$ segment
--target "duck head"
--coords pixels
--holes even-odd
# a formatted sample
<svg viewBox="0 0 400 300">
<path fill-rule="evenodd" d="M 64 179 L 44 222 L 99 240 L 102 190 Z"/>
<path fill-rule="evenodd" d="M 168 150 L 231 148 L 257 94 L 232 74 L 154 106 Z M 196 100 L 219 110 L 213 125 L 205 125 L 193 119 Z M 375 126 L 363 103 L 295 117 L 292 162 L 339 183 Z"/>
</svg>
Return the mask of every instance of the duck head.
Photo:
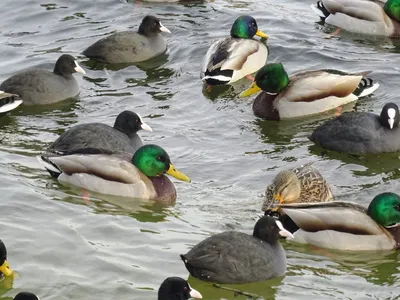
<svg viewBox="0 0 400 300">
<path fill-rule="evenodd" d="M 152 132 L 152 128 L 144 122 L 140 115 L 131 111 L 126 110 L 120 113 L 117 117 L 114 124 L 114 128 L 126 134 L 131 137 L 131 136 L 135 135 L 138 131 L 143 129 L 144 130 Z"/>
<path fill-rule="evenodd" d="M 382 109 L 380 116 L 380 121 L 382 125 L 391 129 L 398 127 L 400 119 L 399 110 L 398 106 L 394 103 L 386 103 Z"/>
<path fill-rule="evenodd" d="M 154 35 L 159 33 L 161 32 L 172 33 L 167 28 L 162 25 L 159 19 L 153 16 L 149 15 L 148 15 L 143 18 L 143 19 L 139 27 L 138 32 L 140 34 L 146 36 Z"/>
<path fill-rule="evenodd" d="M 198 291 L 194 289 L 189 285 L 187 281 L 179 277 L 168 277 L 161 285 L 158 292 L 158 299 L 161 300 L 186 300 L 192 298 L 201 299 L 202 295 Z"/>
<path fill-rule="evenodd" d="M 260 30 L 258 28 L 257 23 L 253 17 L 246 15 L 242 16 L 239 16 L 235 21 L 232 26 L 230 33 L 231 37 L 236 38 L 245 38 L 250 39 L 254 37 L 255 35 L 259 36 L 263 38 L 267 38 L 268 36 Z"/>
<path fill-rule="evenodd" d="M 60 56 L 56 62 L 53 72 L 56 74 L 61 75 L 65 77 L 71 77 L 73 73 L 77 72 L 85 75 L 86 73 L 82 67 L 80 67 L 80 66 L 73 56 L 66 54 Z"/>
<path fill-rule="evenodd" d="M 384 10 L 388 16 L 398 21 L 400 21 L 400 0 L 389 0 L 385 3 L 384 8 Z"/>
<path fill-rule="evenodd" d="M 171 162 L 169 156 L 165 150 L 159 146 L 150 144 L 143 146 L 136 151 L 132 159 L 132 163 L 145 175 L 149 177 L 161 176 L 165 173 L 174 177 L 179 180 L 190 182 L 190 180 L 187 176 L 175 169 L 175 168 Z"/>
<path fill-rule="evenodd" d="M 256 222 L 253 233 L 253 237 L 258 238 L 270 244 L 274 244 L 278 241 L 280 237 L 289 237 L 293 238 L 292 233 L 285 229 L 280 221 L 275 218 L 270 216 L 264 215 Z"/>
<path fill-rule="evenodd" d="M 238 96 L 243 97 L 247 97 L 262 90 L 269 94 L 274 95 L 279 94 L 282 90 L 286 88 L 289 83 L 289 77 L 286 71 L 281 63 L 272 63 L 264 66 L 259 70 L 257 72 L 254 81 L 250 87 L 244 91 Z"/>
<path fill-rule="evenodd" d="M 7 260 L 7 251 L 4 243 L 0 240 L 0 271 L 4 276 L 9 277 L 13 275 L 13 270 L 11 269 Z"/>
</svg>

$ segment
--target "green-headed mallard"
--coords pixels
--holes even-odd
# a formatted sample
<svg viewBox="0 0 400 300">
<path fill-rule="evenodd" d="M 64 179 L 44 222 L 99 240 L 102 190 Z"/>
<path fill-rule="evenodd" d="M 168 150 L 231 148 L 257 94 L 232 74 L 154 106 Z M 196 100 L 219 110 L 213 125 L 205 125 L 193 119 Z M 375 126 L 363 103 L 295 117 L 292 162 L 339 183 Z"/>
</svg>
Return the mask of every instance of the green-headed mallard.
<svg viewBox="0 0 400 300">
<path fill-rule="evenodd" d="M 58 174 L 58 181 L 62 183 L 79 187 L 98 193 L 118 196 L 153 200 L 169 202 L 175 201 L 176 197 L 176 191 L 174 185 L 164 174 L 166 173 L 182 181 L 191 182 L 188 177 L 175 169 L 170 160 L 169 156 L 164 149 L 156 145 L 148 144 L 138 149 L 134 155 L 125 153 L 114 153 L 100 149 L 87 148 L 77 151 L 70 155 L 51 157 L 53 156 L 40 156 L 39 160 L 51 174 Z"/>
<path fill-rule="evenodd" d="M 389 152 L 395 152 L 400 151 L 400 130 L 399 123 L 400 119 L 399 108 L 395 103 L 386 103 L 382 109 L 380 115 L 368 112 L 352 112 L 344 113 L 340 116 L 327 121 L 316 128 L 309 138 L 314 143 L 326 149 L 340 152 L 358 154 L 375 154 Z"/>
<path fill-rule="evenodd" d="M 132 63 L 141 62 L 158 56 L 166 52 L 167 48 L 166 41 L 160 33 L 162 32 L 171 33 L 167 28 L 163 26 L 158 18 L 149 15 L 144 17 L 139 27 L 138 32 L 128 31 L 117 32 L 99 40 L 83 51 L 83 54 L 88 57 L 95 60 L 107 63 L 115 64 L 122 63 Z"/>
<path fill-rule="evenodd" d="M 3 91 L 0 91 L 0 115 L 4 114 L 18 107 L 22 102 L 18 95 L 14 94 L 7 93 Z"/>
<path fill-rule="evenodd" d="M 274 201 L 279 201 L 280 204 L 286 203 L 298 203 L 321 202 L 331 201 L 333 197 L 331 190 L 328 184 L 317 169 L 310 163 L 291 170 L 283 170 L 279 172 L 273 180 L 271 184 L 267 186 L 265 194 L 265 200 L 263 204 L 263 209 L 264 211 L 270 208 Z"/>
<path fill-rule="evenodd" d="M 7 252 L 6 247 L 2 240 L 0 240 L 0 277 L 4 276 L 9 277 L 13 275 L 13 270 L 11 269 L 7 260 Z"/>
<path fill-rule="evenodd" d="M 266 45 L 259 41 L 253 39 L 254 35 L 267 39 L 267 35 L 258 29 L 257 23 L 253 17 L 244 15 L 237 18 L 231 28 L 230 37 L 216 41 L 208 50 L 203 62 L 202 73 L 203 80 L 208 84 L 213 85 L 229 84 L 257 71 L 266 63 L 268 55 L 268 49 Z"/>
<path fill-rule="evenodd" d="M 134 154 L 143 144 L 141 139 L 137 133 L 141 129 L 149 131 L 152 131 L 151 127 L 144 122 L 140 115 L 134 112 L 126 110 L 120 113 L 116 119 L 113 127 L 106 124 L 98 123 L 89 123 L 76 125 L 65 131 L 47 150 L 49 153 L 62 154 L 62 152 L 70 152 L 78 149 L 89 148 L 100 148 L 106 150 L 117 152 L 125 152 Z"/>
<path fill-rule="evenodd" d="M 400 198 L 397 194 L 391 193 L 383 193 L 378 195 L 372 200 L 367 209 L 363 206 L 355 203 L 345 202 L 310 203 L 288 204 L 277 204 L 280 208 L 300 229 L 293 234 L 294 237 L 289 239 L 299 243 L 305 243 L 324 248 L 343 250 L 379 250 L 400 248 Z"/>
<path fill-rule="evenodd" d="M 247 97 L 261 90 L 264 90 L 255 99 L 253 105 L 253 111 L 257 116 L 271 120 L 275 120 L 286 119 L 318 114 L 357 100 L 358 98 L 366 96 L 374 92 L 380 86 L 369 78 L 363 78 L 370 72 L 348 73 L 341 71 L 328 69 L 298 72 L 289 77 L 281 63 L 272 63 L 266 65 L 259 70 L 256 75 L 253 84 L 246 90 L 240 94 L 240 97 Z"/>
<path fill-rule="evenodd" d="M 395 37 L 400 37 L 400 0 L 389 0 L 383 5 L 372 1 L 356 0 L 322 0 L 317 2 L 317 4 L 310 7 L 328 24 L 333 25 L 351 32 L 371 35 L 375 35 Z"/>
<path fill-rule="evenodd" d="M 178 277 L 169 277 L 163 281 L 163 282 L 160 286 L 158 292 L 158 300 L 188 300 L 192 298 L 201 299 L 202 295 L 196 290 L 191 287 L 187 281 L 182 278 Z"/>
</svg>

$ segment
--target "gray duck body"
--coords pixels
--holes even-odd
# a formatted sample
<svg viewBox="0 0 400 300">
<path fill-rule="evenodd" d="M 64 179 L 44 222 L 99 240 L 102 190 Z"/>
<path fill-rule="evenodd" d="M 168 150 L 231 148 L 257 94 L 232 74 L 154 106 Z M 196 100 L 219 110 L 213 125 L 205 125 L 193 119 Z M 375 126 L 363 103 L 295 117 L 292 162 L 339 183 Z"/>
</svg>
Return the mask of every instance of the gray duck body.
<svg viewBox="0 0 400 300">
<path fill-rule="evenodd" d="M 316 128 L 309 138 L 311 141 L 323 148 L 339 152 L 359 154 L 375 154 L 379 153 L 400 151 L 400 130 L 398 126 L 391 129 L 381 124 L 380 116 L 372 113 L 362 112 L 351 112 L 349 113 L 344 113 L 340 116 L 328 121 Z"/>
</svg>

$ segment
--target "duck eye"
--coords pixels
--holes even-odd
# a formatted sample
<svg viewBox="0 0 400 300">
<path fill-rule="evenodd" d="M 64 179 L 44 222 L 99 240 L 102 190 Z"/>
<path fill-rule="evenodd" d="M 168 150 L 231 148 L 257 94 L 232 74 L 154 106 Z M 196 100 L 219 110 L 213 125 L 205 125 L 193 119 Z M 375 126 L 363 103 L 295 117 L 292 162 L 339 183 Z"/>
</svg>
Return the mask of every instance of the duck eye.
<svg viewBox="0 0 400 300">
<path fill-rule="evenodd" d="M 400 211 L 400 205 L 396 205 L 395 208 L 396 210 Z"/>
<path fill-rule="evenodd" d="M 184 288 L 184 292 L 187 292 L 188 291 L 188 287 L 185 286 Z"/>
</svg>

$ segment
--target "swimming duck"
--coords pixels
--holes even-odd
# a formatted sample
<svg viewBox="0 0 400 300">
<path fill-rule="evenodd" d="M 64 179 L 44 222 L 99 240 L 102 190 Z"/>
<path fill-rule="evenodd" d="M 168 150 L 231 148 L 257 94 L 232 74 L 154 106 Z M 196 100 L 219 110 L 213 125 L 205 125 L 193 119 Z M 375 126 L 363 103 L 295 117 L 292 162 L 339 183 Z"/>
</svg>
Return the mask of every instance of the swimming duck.
<svg viewBox="0 0 400 300">
<path fill-rule="evenodd" d="M 202 295 L 196 290 L 191 287 L 187 281 L 179 277 L 169 277 L 164 280 L 160 287 L 158 291 L 158 300 L 187 300 L 191 298 L 202 299 Z"/>
<path fill-rule="evenodd" d="M 83 51 L 84 55 L 92 59 L 107 63 L 117 64 L 118 63 L 132 63 L 141 62 L 160 55 L 166 52 L 167 48 L 166 42 L 160 34 L 162 32 L 171 33 L 167 28 L 162 25 L 158 18 L 149 15 L 144 17 L 139 27 L 138 32 L 129 31 L 117 32 L 96 42 Z"/>
<path fill-rule="evenodd" d="M 296 203 L 319 202 L 331 201 L 333 198 L 331 190 L 329 186 L 318 170 L 310 163 L 291 170 L 283 170 L 279 172 L 273 180 L 271 184 L 267 186 L 265 194 L 265 200 L 263 204 L 263 209 L 264 211 L 270 208 L 273 202 L 278 201 L 281 203 Z"/>
<path fill-rule="evenodd" d="M 40 300 L 39 297 L 32 293 L 28 292 L 21 292 L 19 293 L 15 296 L 13 300 Z"/>
<path fill-rule="evenodd" d="M 297 203 L 289 204 L 277 204 L 281 210 L 293 220 L 300 229 L 293 234 L 293 236 L 287 239 L 300 243 L 307 243 L 318 247 L 341 250 L 384 250 L 400 248 L 400 198 L 397 194 L 391 193 L 383 193 L 378 195 L 372 200 L 367 209 L 363 206 L 352 202 Z"/>
<path fill-rule="evenodd" d="M 216 85 L 229 84 L 257 71 L 266 63 L 268 55 L 268 47 L 261 42 L 253 39 L 254 35 L 267 39 L 267 35 L 258 29 L 257 23 L 253 17 L 244 15 L 237 18 L 231 28 L 230 37 L 216 41 L 208 50 L 203 62 L 202 71 L 203 80 L 210 85 Z"/>
<path fill-rule="evenodd" d="M 181 255 L 181 258 L 190 274 L 198 279 L 220 283 L 244 283 L 255 282 L 277 277 L 284 275 L 286 268 L 286 256 L 284 250 L 279 242 L 279 236 L 289 237 L 293 235 L 282 226 L 280 221 L 268 216 L 263 216 L 256 222 L 252 236 L 241 232 L 231 231 L 216 234 L 204 240 L 192 248 L 187 254 Z"/>
<path fill-rule="evenodd" d="M 240 94 L 240 97 L 247 97 L 261 90 L 264 90 L 255 99 L 253 105 L 253 110 L 256 116 L 270 120 L 279 120 L 300 117 L 317 114 L 328 111 L 345 104 L 355 101 L 359 98 L 369 95 L 375 91 L 380 85 L 376 83 L 373 83 L 372 79 L 363 77 L 370 72 L 348 73 L 342 71 L 329 69 L 298 72 L 289 77 L 281 63 L 272 63 L 266 65 L 259 70 L 256 75 L 253 84 L 246 90 Z"/>
<path fill-rule="evenodd" d="M 0 242 L 0 277 L 4 276 L 9 277 L 13 275 L 13 270 L 11 269 L 7 260 L 7 251 L 5 245 L 1 239 Z"/>
<path fill-rule="evenodd" d="M 46 156 L 37 157 L 47 170 L 53 174 L 58 174 L 57 178 L 59 182 L 103 194 L 125 197 L 171 202 L 176 201 L 176 191 L 173 184 L 164 174 L 166 173 L 182 181 L 191 182 L 188 177 L 175 169 L 170 160 L 169 156 L 164 149 L 156 145 L 148 144 L 138 149 L 134 155 L 126 153 L 114 153 L 103 149 L 87 148 L 78 150 L 68 155 L 62 156 Z"/>
<path fill-rule="evenodd" d="M 152 131 L 151 127 L 144 122 L 141 116 L 131 111 L 122 111 L 117 117 L 113 127 L 106 124 L 98 123 L 87 123 L 74 126 L 63 133 L 46 151 L 49 152 L 59 154 L 67 153 L 78 149 L 89 148 L 99 148 L 116 152 L 125 152 L 134 154 L 143 144 L 137 133 L 141 129 L 149 131 Z"/>
<path fill-rule="evenodd" d="M 400 4 L 400 0 L 389 0 L 383 5 L 372 1 L 354 0 L 319 0 L 316 5 L 312 5 L 311 8 L 319 15 L 321 19 L 327 23 L 338 27 L 339 29 L 337 33 L 342 29 L 355 33 L 359 33 L 373 35 L 396 37 L 400 37 L 400 11 L 398 8 Z"/>
<path fill-rule="evenodd" d="M 382 109 L 380 115 L 367 112 L 354 112 L 344 113 L 340 116 L 327 121 L 315 129 L 309 138 L 313 142 L 323 148 L 339 152 L 358 154 L 374 154 L 388 152 L 395 152 L 400 151 L 400 132 L 399 123 L 400 119 L 398 106 L 394 103 L 386 103 Z"/>
<path fill-rule="evenodd" d="M 14 94 L 6 93 L 4 91 L 0 91 L 0 115 L 2 115 L 18 107 L 22 102 L 18 95 Z"/>
<path fill-rule="evenodd" d="M 70 55 L 65 54 L 60 56 L 56 62 L 53 72 L 40 69 L 32 69 L 20 72 L 12 76 L 6 80 L 0 85 L 0 89 L 8 93 L 19 95 L 25 105 L 49 104 L 76 97 L 79 93 L 80 87 L 72 74 L 76 72 L 87 74 L 79 65 L 77 61 Z"/>
</svg>

